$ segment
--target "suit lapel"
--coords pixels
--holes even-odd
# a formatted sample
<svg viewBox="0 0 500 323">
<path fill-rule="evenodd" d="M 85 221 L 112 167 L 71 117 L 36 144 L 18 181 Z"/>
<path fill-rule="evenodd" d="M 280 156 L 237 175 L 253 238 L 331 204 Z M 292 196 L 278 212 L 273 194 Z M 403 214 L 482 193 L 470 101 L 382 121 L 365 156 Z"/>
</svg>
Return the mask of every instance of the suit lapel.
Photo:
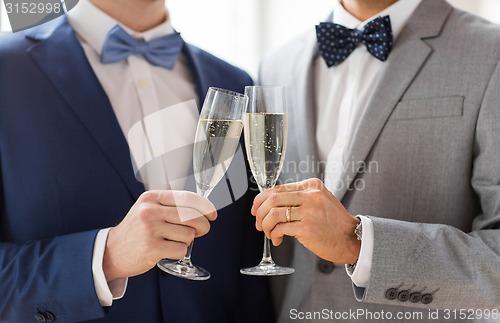
<svg viewBox="0 0 500 323">
<path fill-rule="evenodd" d="M 432 48 L 423 40 L 438 36 L 452 8 L 445 1 L 423 0 L 422 4 L 418 7 L 397 39 L 386 66 L 370 99 L 368 105 L 354 134 L 354 138 L 346 155 L 349 161 L 359 165 L 365 160 L 383 129 L 392 112 L 432 52 Z M 341 177 L 346 185 L 333 193 L 337 198 L 342 199 L 355 178 L 359 169 L 350 166 L 345 168 Z"/>
<path fill-rule="evenodd" d="M 47 24 L 41 28 L 34 29 L 27 37 L 37 41 L 34 45 L 28 49 L 29 54 L 52 83 L 80 120 L 85 128 L 94 139 L 122 179 L 134 200 L 144 191 L 144 186 L 135 179 L 133 170 L 128 145 L 115 116 L 108 98 L 95 75 L 71 27 L 64 16 Z"/>
<path fill-rule="evenodd" d="M 191 65 L 191 70 L 195 81 L 197 94 L 199 99 L 198 107 L 201 113 L 202 104 L 204 100 L 206 94 L 211 84 L 216 84 L 215 80 L 211 79 L 212 73 L 205 71 L 203 63 L 200 60 L 198 53 L 199 49 L 191 45 L 186 43 L 184 47 L 183 51 Z"/>
<path fill-rule="evenodd" d="M 312 158 L 317 155 L 316 134 L 316 116 L 314 104 L 314 62 L 317 52 L 316 39 L 314 35 L 306 39 L 306 45 L 300 54 L 299 62 L 295 71 L 297 83 L 299 90 L 291 94 L 296 94 L 296 99 L 299 105 L 299 109 L 294 109 L 294 115 L 290 116 L 294 121 L 292 126 L 296 135 L 296 139 L 298 144 L 298 153 L 301 158 Z M 319 173 L 311 168 L 311 175 L 316 178 Z"/>
<path fill-rule="evenodd" d="M 285 181 L 289 180 L 298 181 L 313 177 L 319 177 L 319 171 L 309 165 L 314 162 L 317 154 L 316 139 L 316 115 L 314 111 L 314 60 L 317 54 L 317 49 L 315 35 L 306 35 L 302 42 L 297 44 L 298 51 L 296 54 L 295 64 L 290 67 L 291 76 L 287 89 L 287 102 L 289 114 L 289 127 L 286 160 L 294 163 L 297 165 L 302 162 L 308 163 L 307 171 L 298 173 L 296 167 L 284 167 L 281 178 Z"/>
<path fill-rule="evenodd" d="M 185 43 L 183 50 L 183 52 L 186 56 L 190 64 L 190 69 L 192 73 L 193 78 L 195 82 L 198 99 L 197 103 L 199 112 L 201 113 L 202 105 L 210 84 L 215 84 L 210 78 L 211 74 L 207 72 L 203 69 L 204 65 L 200 60 L 198 53 L 199 49 L 189 44 Z M 197 192 L 196 183 L 194 177 L 194 170 L 193 165 L 194 164 L 190 163 L 189 175 L 186 180 L 184 188 L 185 191 Z"/>
<path fill-rule="evenodd" d="M 296 60 L 297 64 L 292 67 L 293 73 L 293 82 L 297 82 L 297 91 L 292 91 L 289 102 L 293 107 L 290 117 L 292 121 L 289 128 L 294 130 L 288 132 L 294 134 L 294 145 L 289 145 L 297 148 L 297 155 L 294 160 L 297 162 L 306 161 L 308 166 L 308 171 L 296 180 L 303 180 L 309 178 L 320 177 L 320 171 L 317 158 L 316 125 L 315 96 L 315 76 L 314 71 L 315 65 L 315 61 L 319 54 L 316 36 L 314 32 L 308 32 L 304 38 L 302 43 L 298 45 L 299 51 Z M 333 17 L 332 12 L 325 21 L 331 21 Z M 295 85 L 291 87 L 295 90 Z"/>
</svg>

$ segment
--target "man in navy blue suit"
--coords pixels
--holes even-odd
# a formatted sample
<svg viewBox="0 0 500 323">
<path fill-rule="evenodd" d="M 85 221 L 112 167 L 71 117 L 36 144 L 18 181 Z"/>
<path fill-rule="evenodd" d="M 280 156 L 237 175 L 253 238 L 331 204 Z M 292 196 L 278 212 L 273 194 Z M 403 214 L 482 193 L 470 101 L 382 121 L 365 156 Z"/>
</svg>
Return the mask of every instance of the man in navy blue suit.
<svg viewBox="0 0 500 323">
<path fill-rule="evenodd" d="M 245 196 L 220 211 L 216 220 L 215 208 L 210 201 L 186 191 L 172 180 L 165 189 L 152 181 L 137 182 L 129 151 L 128 132 L 131 127 L 156 111 L 191 100 L 201 101 L 210 85 L 241 92 L 252 81 L 246 73 L 183 41 L 173 29 L 163 0 L 82 0 L 68 15 L 29 30 L 0 37 L 0 322 L 30 322 L 41 321 L 74 322 L 98 320 L 105 322 L 264 322 L 273 320 L 266 280 L 239 275 L 239 268 L 252 264 L 259 259 L 260 236 L 245 213 L 251 203 L 251 196 Z M 164 274 L 154 266 L 163 258 L 180 259 L 193 239 L 207 233 L 211 233 L 197 240 L 194 250 L 195 261 L 210 270 L 212 278 L 205 282 L 193 282 Z M 182 107 L 166 125 L 179 141 L 192 137 L 197 116 Z M 142 42 L 124 56 L 116 55 L 110 47 L 120 41 L 132 44 Z M 157 45 L 166 47 L 170 61 L 141 50 Z M 190 157 L 181 156 L 180 160 L 166 161 L 177 166 L 190 164 Z M 178 213 L 189 214 L 191 221 L 180 221 Z"/>
</svg>

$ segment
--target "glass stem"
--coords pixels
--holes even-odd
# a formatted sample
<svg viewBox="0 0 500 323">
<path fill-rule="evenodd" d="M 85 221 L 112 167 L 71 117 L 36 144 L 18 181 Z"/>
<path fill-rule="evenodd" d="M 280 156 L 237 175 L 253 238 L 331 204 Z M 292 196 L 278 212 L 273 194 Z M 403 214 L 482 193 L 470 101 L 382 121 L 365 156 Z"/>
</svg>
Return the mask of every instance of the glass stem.
<svg viewBox="0 0 500 323">
<path fill-rule="evenodd" d="M 264 242 L 263 257 L 259 265 L 267 266 L 271 266 L 275 265 L 271 255 L 271 250 L 270 241 L 264 233 Z M 266 189 L 264 189 L 259 186 L 260 193 L 261 192 L 262 192 Z M 273 187 L 269 187 L 267 188 L 271 188 Z"/>
<path fill-rule="evenodd" d="M 189 245 L 187 249 L 186 256 L 185 254 L 184 258 L 178 261 L 179 264 L 184 265 L 189 267 L 193 267 L 191 260 L 191 255 L 194 243 L 194 239 Z M 198 186 L 197 187 L 197 194 L 203 197 L 208 197 L 211 191 L 211 189 L 207 190 L 200 190 Z"/>
<path fill-rule="evenodd" d="M 274 262 L 272 258 L 271 253 L 270 240 L 264 234 L 264 242 L 263 257 L 261 261 L 261 265 L 274 265 Z"/>
<path fill-rule="evenodd" d="M 187 252 L 183 259 L 179 260 L 179 263 L 187 266 L 192 267 L 191 258 L 191 253 L 193 248 L 194 242 L 194 240 L 193 240 L 188 247 Z"/>
</svg>

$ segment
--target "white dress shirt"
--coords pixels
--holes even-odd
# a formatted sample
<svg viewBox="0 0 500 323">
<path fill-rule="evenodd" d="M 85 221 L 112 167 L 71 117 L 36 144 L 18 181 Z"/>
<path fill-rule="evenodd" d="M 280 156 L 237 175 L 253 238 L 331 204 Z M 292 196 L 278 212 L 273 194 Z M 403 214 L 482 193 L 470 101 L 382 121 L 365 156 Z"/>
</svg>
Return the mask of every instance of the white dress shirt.
<svg viewBox="0 0 500 323">
<path fill-rule="evenodd" d="M 197 100 L 196 87 L 186 58 L 182 53 L 172 70 L 150 65 L 141 55 L 131 55 L 125 60 L 110 64 L 102 64 L 100 60 L 101 50 L 107 34 L 110 29 L 119 23 L 87 0 L 81 0 L 75 8 L 68 13 L 68 19 L 76 34 L 82 46 L 90 64 L 108 97 L 124 136 L 128 139 L 129 130 L 139 122 L 159 111 L 183 102 Z M 103 270 L 102 264 L 105 247 L 109 229 L 104 229 L 99 232 L 95 241 L 92 266 L 95 286 L 97 295 L 102 306 L 111 306 L 113 300 L 123 297 L 126 289 L 127 279 L 121 279 L 107 283 Z M 182 109 L 175 113 L 176 117 L 166 121 L 168 129 L 180 135 L 175 141 L 193 142 L 194 132 L 185 129 L 195 129 L 198 118 L 197 111 Z M 158 26 L 142 33 L 132 31 L 126 27 L 121 25 L 131 36 L 148 41 L 174 32 L 169 20 Z M 184 184 L 178 183 L 174 185 L 167 179 L 162 183 L 149 183 L 147 178 L 144 182 L 146 189 L 182 189 Z M 175 160 L 176 165 L 172 172 L 183 172 L 187 175 L 192 156 L 184 155 Z M 164 178 L 170 173 L 168 169 L 172 165 L 165 165 Z"/>
<path fill-rule="evenodd" d="M 317 125 L 316 138 L 320 160 L 327 162 L 324 170 L 325 178 L 325 185 L 332 191 L 340 185 L 345 185 L 340 177 L 343 167 L 353 167 L 347 163 L 354 162 L 346 155 L 353 138 L 354 132 L 360 121 L 386 63 L 375 58 L 369 53 L 364 45 L 360 45 L 346 60 L 336 67 L 328 68 L 323 58 L 319 56 L 315 62 L 315 77 L 316 117 Z M 349 28 L 362 30 L 367 23 L 380 16 L 390 15 L 393 32 L 393 36 L 395 41 L 409 18 L 422 0 L 399 0 L 383 11 L 363 22 L 359 20 L 346 11 L 340 2 L 335 2 L 333 14 L 333 22 Z M 356 268 L 353 273 L 348 272 L 354 284 L 359 287 L 366 287 L 370 277 L 373 251 L 373 226 L 370 219 L 364 216 L 359 216 L 362 222 L 363 230 L 363 236 L 359 258 Z"/>
</svg>

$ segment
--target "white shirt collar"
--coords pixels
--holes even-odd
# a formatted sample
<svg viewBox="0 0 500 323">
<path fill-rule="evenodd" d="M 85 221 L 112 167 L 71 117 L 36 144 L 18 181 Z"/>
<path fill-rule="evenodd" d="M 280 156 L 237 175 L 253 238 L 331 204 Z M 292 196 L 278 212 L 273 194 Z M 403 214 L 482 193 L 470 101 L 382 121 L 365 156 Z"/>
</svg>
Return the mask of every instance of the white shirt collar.
<svg viewBox="0 0 500 323">
<path fill-rule="evenodd" d="M 80 0 L 76 7 L 67 14 L 69 23 L 73 28 L 80 39 L 89 45 L 95 51 L 100 55 L 104 41 L 109 30 L 118 24 L 134 38 L 141 38 L 146 41 L 173 33 L 175 32 L 168 18 L 164 23 L 144 32 L 136 32 L 118 22 L 113 18 L 98 8 L 88 0 Z"/>
<path fill-rule="evenodd" d="M 363 22 L 359 20 L 346 11 L 340 2 L 340 0 L 334 2 L 333 23 L 339 24 L 352 29 L 363 29 L 366 24 L 376 18 L 382 16 L 390 16 L 394 40 L 398 37 L 408 20 L 411 16 L 422 0 L 399 0 L 381 12 Z"/>
</svg>

